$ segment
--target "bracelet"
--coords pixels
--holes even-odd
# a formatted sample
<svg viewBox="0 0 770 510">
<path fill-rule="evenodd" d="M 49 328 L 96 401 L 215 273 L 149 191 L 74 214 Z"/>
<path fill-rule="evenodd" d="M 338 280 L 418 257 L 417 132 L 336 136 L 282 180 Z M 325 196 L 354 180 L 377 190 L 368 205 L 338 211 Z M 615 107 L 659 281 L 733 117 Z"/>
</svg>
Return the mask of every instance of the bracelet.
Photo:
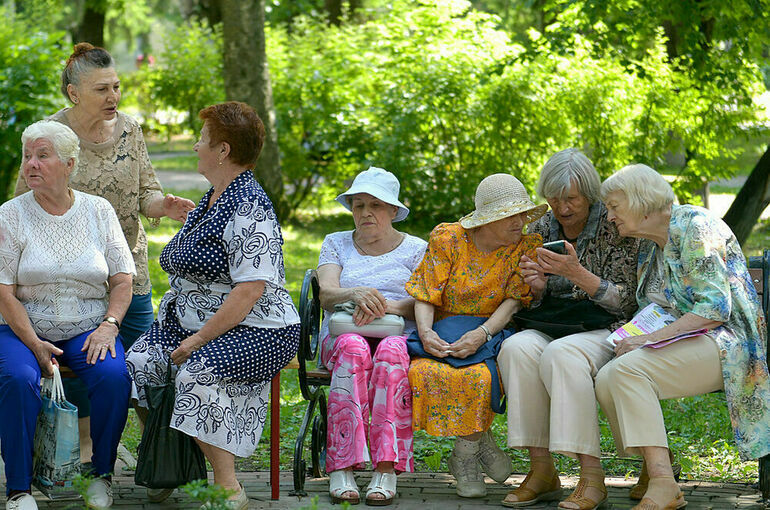
<svg viewBox="0 0 770 510">
<path fill-rule="evenodd" d="M 492 339 L 492 335 L 489 329 L 483 324 L 479 326 L 484 332 L 486 335 L 486 341 L 490 341 Z"/>
</svg>

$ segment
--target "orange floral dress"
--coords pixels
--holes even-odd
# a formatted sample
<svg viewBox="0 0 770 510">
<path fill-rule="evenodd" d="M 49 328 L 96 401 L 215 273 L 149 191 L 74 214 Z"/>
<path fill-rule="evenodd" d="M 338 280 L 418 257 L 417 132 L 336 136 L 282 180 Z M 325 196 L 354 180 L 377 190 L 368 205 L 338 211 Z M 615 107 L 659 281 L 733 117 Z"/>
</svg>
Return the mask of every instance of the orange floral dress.
<svg viewBox="0 0 770 510">
<path fill-rule="evenodd" d="M 425 256 L 406 284 L 406 290 L 414 299 L 434 304 L 436 321 L 449 316 L 462 315 L 489 317 L 506 298 L 513 298 L 528 307 L 532 299 L 531 290 L 519 272 L 519 260 L 523 254 L 536 260 L 535 248 L 543 244 L 539 234 L 524 234 L 517 245 L 503 247 L 489 253 L 479 251 L 471 240 L 470 235 L 459 223 L 442 223 L 432 231 Z M 454 369 L 448 364 L 425 358 L 414 358 L 409 369 L 409 379 L 412 390 L 413 410 L 412 421 L 414 430 L 424 430 L 433 436 L 463 436 L 486 430 L 495 416 L 490 407 L 491 377 L 485 363 Z"/>
</svg>

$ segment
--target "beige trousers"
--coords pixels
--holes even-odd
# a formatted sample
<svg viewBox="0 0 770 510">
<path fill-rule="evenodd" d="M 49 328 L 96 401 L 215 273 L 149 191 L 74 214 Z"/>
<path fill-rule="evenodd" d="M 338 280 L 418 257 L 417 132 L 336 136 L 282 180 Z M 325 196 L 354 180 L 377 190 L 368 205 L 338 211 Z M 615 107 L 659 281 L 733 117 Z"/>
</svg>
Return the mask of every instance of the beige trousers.
<svg viewBox="0 0 770 510">
<path fill-rule="evenodd" d="M 639 447 L 653 446 L 668 447 L 667 435 L 659 400 L 699 395 L 723 389 L 723 380 L 718 346 L 710 336 L 703 336 L 681 340 L 659 349 L 641 348 L 624 354 L 605 365 L 596 376 L 596 394 L 602 408 L 608 419 L 618 451 L 621 455 L 640 455 Z"/>
<path fill-rule="evenodd" d="M 594 378 L 601 367 L 614 357 L 613 347 L 605 340 L 611 331 L 603 329 L 568 336 L 555 340 L 543 333 L 532 329 L 519 332 L 505 339 L 497 359 L 507 397 L 508 447 L 537 447 L 572 456 L 584 454 L 600 457 L 600 441 L 596 400 L 594 392 Z"/>
</svg>

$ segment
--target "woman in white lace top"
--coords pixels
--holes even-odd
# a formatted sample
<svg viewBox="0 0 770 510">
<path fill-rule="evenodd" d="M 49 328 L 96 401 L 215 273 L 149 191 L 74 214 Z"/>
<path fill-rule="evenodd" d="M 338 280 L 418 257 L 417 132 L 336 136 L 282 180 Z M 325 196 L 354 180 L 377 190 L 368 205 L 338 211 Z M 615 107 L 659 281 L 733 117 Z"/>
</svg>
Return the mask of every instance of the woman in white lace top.
<svg viewBox="0 0 770 510">
<path fill-rule="evenodd" d="M 92 408 L 93 474 L 97 477 L 88 490 L 90 508 L 109 508 L 112 503 L 110 474 L 114 471 L 118 443 L 127 418 L 130 383 L 118 330 L 130 302 L 134 262 L 114 210 L 105 199 L 72 190 L 68 185 L 70 175 L 77 167 L 79 149 L 77 136 L 70 128 L 54 121 L 40 121 L 27 128 L 22 135 L 23 150 L 22 171 L 26 181 L 33 190 L 0 205 L 0 437 L 7 481 L 8 509 L 33 510 L 38 507 L 30 494 L 33 443 L 37 416 L 41 408 L 40 377 L 50 377 L 57 359 L 71 368 L 87 387 Z"/>
<path fill-rule="evenodd" d="M 387 313 L 403 316 L 407 322 L 403 335 L 374 339 L 351 333 L 330 337 L 326 320 L 322 327 L 321 359 L 332 373 L 328 409 L 326 470 L 330 472 L 330 495 L 335 502 L 357 503 L 361 498 L 352 473 L 353 468 L 361 469 L 370 460 L 375 470 L 366 494 L 367 503 L 374 505 L 386 505 L 392 501 L 396 491 L 396 473 L 413 470 L 411 411 L 411 395 L 408 378 L 409 357 L 405 340 L 414 328 L 414 299 L 407 294 L 404 285 L 423 257 L 427 244 L 422 239 L 397 231 L 391 223 L 405 219 L 409 211 L 398 199 L 400 184 L 392 173 L 373 167 L 357 175 L 350 189 L 337 197 L 337 201 L 353 213 L 355 230 L 332 233 L 325 238 L 321 250 L 318 269 L 321 305 L 328 313 L 337 304 L 349 301 L 356 303 L 353 319 L 356 324 L 366 324 Z"/>
</svg>

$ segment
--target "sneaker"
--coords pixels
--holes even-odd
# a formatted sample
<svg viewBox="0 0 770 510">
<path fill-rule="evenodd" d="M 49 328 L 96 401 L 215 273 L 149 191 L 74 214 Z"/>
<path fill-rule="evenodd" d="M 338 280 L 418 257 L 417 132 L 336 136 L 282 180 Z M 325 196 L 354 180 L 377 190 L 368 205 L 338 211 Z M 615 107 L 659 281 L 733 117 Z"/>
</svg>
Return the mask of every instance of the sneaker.
<svg viewBox="0 0 770 510">
<path fill-rule="evenodd" d="M 245 488 L 241 485 L 241 489 L 239 493 L 237 498 L 233 500 L 227 500 L 225 503 L 225 507 L 228 510 L 248 510 L 248 498 L 246 494 Z M 211 503 L 206 503 L 200 507 L 200 510 L 210 510 L 216 507 L 214 507 Z M 216 508 L 221 508 L 218 506 Z"/>
<path fill-rule="evenodd" d="M 175 489 L 171 488 L 167 488 L 155 489 L 147 488 L 147 498 L 149 502 L 155 503 L 159 503 L 164 501 L 172 494 Z"/>
<path fill-rule="evenodd" d="M 34 498 L 34 497 L 27 493 L 19 493 L 8 499 L 6 503 L 6 510 L 38 510 L 38 507 Z"/>
<path fill-rule="evenodd" d="M 454 449 L 448 460 L 448 464 L 449 472 L 457 479 L 457 486 L 456 491 L 457 495 L 461 497 L 471 498 L 484 497 L 488 493 L 483 478 L 478 460 L 479 445 L 479 441 L 468 441 L 461 438 L 456 438 Z"/>
<path fill-rule="evenodd" d="M 503 484 L 512 472 L 512 463 L 511 458 L 499 447 L 489 429 L 482 434 L 479 444 L 478 460 L 484 472 L 498 483 Z"/>
<path fill-rule="evenodd" d="M 112 485 L 111 481 L 106 478 L 97 478 L 89 485 L 84 499 L 86 500 L 87 508 L 97 510 L 102 510 L 110 508 L 113 504 Z"/>
</svg>

